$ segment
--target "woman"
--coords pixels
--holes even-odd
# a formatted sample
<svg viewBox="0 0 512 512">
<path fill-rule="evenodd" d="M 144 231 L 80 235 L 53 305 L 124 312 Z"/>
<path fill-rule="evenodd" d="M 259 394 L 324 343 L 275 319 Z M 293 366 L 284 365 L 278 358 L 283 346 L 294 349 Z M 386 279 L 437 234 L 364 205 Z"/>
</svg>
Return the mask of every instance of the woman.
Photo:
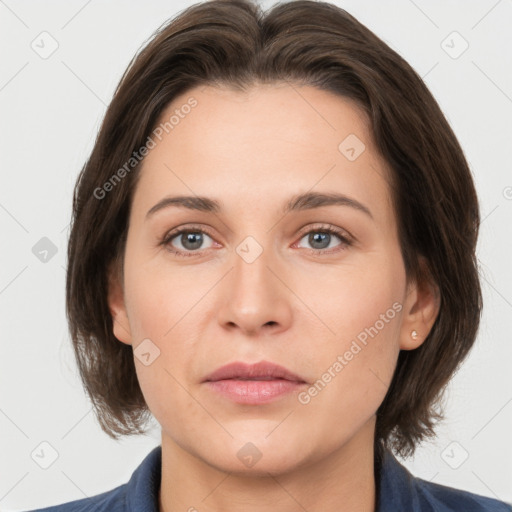
<svg viewBox="0 0 512 512">
<path fill-rule="evenodd" d="M 348 13 L 330 4 L 303 0 L 276 6 L 266 14 L 246 0 L 215 0 L 190 7 L 161 30 L 133 61 L 121 81 L 75 190 L 73 221 L 68 251 L 67 312 L 80 373 L 103 430 L 112 437 L 140 433 L 151 413 L 162 426 L 162 444 L 148 455 L 127 484 L 100 495 L 44 510 L 251 511 L 460 511 L 512 510 L 506 503 L 414 478 L 392 454 L 410 455 L 421 440 L 433 436 L 441 392 L 474 343 L 481 309 L 481 294 L 475 256 L 479 219 L 476 192 L 462 150 L 432 95 L 407 63 Z"/>
</svg>

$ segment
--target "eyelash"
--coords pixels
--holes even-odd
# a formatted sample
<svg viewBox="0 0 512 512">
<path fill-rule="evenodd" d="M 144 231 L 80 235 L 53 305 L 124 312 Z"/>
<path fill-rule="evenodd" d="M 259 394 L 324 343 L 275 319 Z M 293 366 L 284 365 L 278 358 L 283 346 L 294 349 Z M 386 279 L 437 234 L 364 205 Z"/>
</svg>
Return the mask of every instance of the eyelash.
<svg viewBox="0 0 512 512">
<path fill-rule="evenodd" d="M 337 236 L 342 243 L 340 244 L 341 248 L 333 250 L 334 249 L 305 249 L 311 253 L 309 254 L 320 255 L 327 253 L 330 254 L 342 251 L 353 244 L 352 240 L 345 231 L 330 225 L 323 225 L 305 231 L 301 231 L 299 241 L 306 235 L 313 233 L 325 233 Z M 201 250 L 191 251 L 185 252 L 171 248 L 170 243 L 173 239 L 183 234 L 194 233 L 199 233 L 206 234 L 213 239 L 213 234 L 207 229 L 203 227 L 199 227 L 191 226 L 192 227 L 182 228 L 171 232 L 165 235 L 160 244 L 166 247 L 167 250 L 178 257 L 194 257 L 201 253 Z"/>
</svg>

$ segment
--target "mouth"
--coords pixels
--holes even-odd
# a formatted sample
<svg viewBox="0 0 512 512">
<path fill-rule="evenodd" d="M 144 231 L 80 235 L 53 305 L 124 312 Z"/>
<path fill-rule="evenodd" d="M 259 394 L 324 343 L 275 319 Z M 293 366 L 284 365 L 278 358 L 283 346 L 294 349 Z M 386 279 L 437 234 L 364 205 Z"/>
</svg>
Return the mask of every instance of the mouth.
<svg viewBox="0 0 512 512">
<path fill-rule="evenodd" d="M 254 405 L 268 403 L 298 390 L 307 384 L 304 379 L 287 369 L 279 365 L 265 361 L 254 364 L 248 364 L 240 362 L 234 362 L 219 368 L 205 378 L 204 383 L 211 390 L 236 403 Z"/>
</svg>

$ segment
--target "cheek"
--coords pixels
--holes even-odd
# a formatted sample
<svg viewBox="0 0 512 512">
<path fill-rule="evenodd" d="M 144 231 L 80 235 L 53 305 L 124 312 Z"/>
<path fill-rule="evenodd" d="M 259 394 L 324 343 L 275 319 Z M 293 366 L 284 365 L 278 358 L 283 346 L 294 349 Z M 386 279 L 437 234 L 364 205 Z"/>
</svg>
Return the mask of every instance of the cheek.
<svg viewBox="0 0 512 512">
<path fill-rule="evenodd" d="M 126 274 L 125 278 L 126 292 L 128 299 L 128 313 L 132 332 L 140 339 L 147 337 L 163 344 L 170 342 L 183 327 L 194 315 L 200 308 L 199 302 L 207 293 L 213 281 L 207 277 L 199 279 L 192 266 L 174 268 L 161 256 L 152 261 L 138 260 L 135 254 L 133 260 L 126 263 Z"/>
<path fill-rule="evenodd" d="M 401 306 L 398 302 L 387 304 L 375 314 L 367 309 L 363 312 L 351 308 L 344 312 L 348 316 L 337 324 L 340 334 L 322 345 L 321 355 L 317 352 L 316 358 L 317 379 L 308 392 L 312 398 L 322 395 L 325 406 L 329 401 L 338 410 L 365 410 L 376 409 L 384 397 L 392 378 L 399 351 L 398 337 L 400 332 Z"/>
<path fill-rule="evenodd" d="M 187 391 L 190 387 L 187 381 L 187 369 L 190 369 L 196 354 L 193 329 L 193 305 L 198 299 L 192 296 L 194 288 L 188 287 L 188 294 L 184 291 L 186 287 L 180 287 L 176 280 L 163 279 L 161 275 L 141 270 L 132 277 L 129 310 L 130 326 L 134 340 L 135 366 L 140 387 L 150 411 L 159 423 L 173 430 L 178 430 L 186 410 L 187 424 L 194 431 L 196 425 L 201 425 L 200 409 Z M 156 356 L 148 366 L 142 360 L 137 357 L 137 345 L 146 339 L 151 340 L 151 346 Z"/>
<path fill-rule="evenodd" d="M 324 301 L 329 314 L 324 316 L 334 333 L 323 339 L 320 350 L 311 355 L 316 358 L 317 379 L 302 398 L 302 403 L 311 408 L 310 414 L 323 416 L 328 429 L 344 427 L 349 430 L 363 424 L 376 412 L 387 392 L 392 378 L 399 352 L 399 337 L 403 308 L 401 301 L 405 279 L 403 268 L 396 266 L 375 265 L 373 269 L 369 266 L 364 267 L 364 272 L 355 268 L 340 277 L 336 285 L 331 284 L 326 292 Z"/>
<path fill-rule="evenodd" d="M 295 284 L 295 288 L 299 290 L 298 295 L 305 298 L 308 307 L 329 331 L 322 341 L 326 353 L 349 350 L 352 341 L 357 340 L 362 347 L 373 338 L 380 341 L 374 344 L 377 350 L 383 350 L 386 345 L 397 339 L 401 315 L 404 280 L 402 269 L 398 266 L 386 268 L 380 261 L 375 264 L 354 265 L 336 269 L 328 268 L 320 269 L 312 275 L 304 274 Z"/>
<path fill-rule="evenodd" d="M 201 306 L 201 300 L 211 287 L 211 283 L 195 279 L 191 271 L 176 269 L 169 271 L 169 266 L 150 262 L 139 262 L 132 256 L 132 261 L 126 260 L 125 287 L 130 328 L 134 342 L 135 362 L 137 375 L 146 403 L 157 420 L 166 424 L 172 424 L 178 416 L 171 411 L 186 411 L 193 423 L 195 415 L 200 413 L 194 405 L 194 401 L 186 391 L 189 387 L 187 380 L 190 369 L 198 355 L 197 347 L 198 333 L 201 329 L 197 317 Z M 151 350 L 156 356 L 149 365 L 145 365 L 137 356 L 137 346 L 145 339 L 151 340 Z"/>
<path fill-rule="evenodd" d="M 177 444 L 190 451 L 199 450 L 199 453 L 209 453 L 211 449 L 209 438 L 205 433 L 205 429 L 213 429 L 216 433 L 219 442 L 230 442 L 229 438 L 223 439 L 223 429 L 215 430 L 216 424 L 201 405 L 201 402 L 193 398 L 193 394 L 189 390 L 189 384 L 184 376 L 177 373 L 169 364 L 168 354 L 163 353 L 149 366 L 145 366 L 136 361 L 136 371 L 141 390 L 147 405 L 153 416 L 168 436 L 172 437 Z M 179 350 L 176 357 L 180 358 Z"/>
<path fill-rule="evenodd" d="M 385 397 L 394 372 L 398 355 L 398 345 L 396 341 L 398 320 L 396 316 L 384 328 L 377 333 L 371 329 L 360 331 L 356 333 L 357 329 L 352 329 L 356 336 L 339 339 L 336 344 L 331 342 L 317 362 L 318 374 L 314 383 L 298 397 L 300 405 L 296 418 L 303 418 L 304 429 L 310 428 L 317 433 L 316 438 L 324 439 L 323 444 L 326 450 L 333 449 L 341 443 L 351 438 L 372 420 Z M 356 337 L 363 332 L 367 337 Z M 310 418 L 316 418 L 312 423 Z"/>
</svg>

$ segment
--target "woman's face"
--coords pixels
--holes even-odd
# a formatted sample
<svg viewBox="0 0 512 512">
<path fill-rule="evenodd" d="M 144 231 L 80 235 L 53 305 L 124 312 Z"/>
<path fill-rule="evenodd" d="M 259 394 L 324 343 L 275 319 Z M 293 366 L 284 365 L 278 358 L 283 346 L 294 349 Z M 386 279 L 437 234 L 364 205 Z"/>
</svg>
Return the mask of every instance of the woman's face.
<svg viewBox="0 0 512 512">
<path fill-rule="evenodd" d="M 124 264 L 124 294 L 113 284 L 109 296 L 116 338 L 133 346 L 138 379 L 149 408 L 162 427 L 163 443 L 173 444 L 220 470 L 276 473 L 306 466 L 354 443 L 360 447 L 373 442 L 375 414 L 388 389 L 400 349 L 414 349 L 427 336 L 418 322 L 418 289 L 407 286 L 392 203 L 388 169 L 375 150 L 367 118 L 352 102 L 315 88 L 276 84 L 252 87 L 247 94 L 213 87 L 196 88 L 175 99 L 162 116 L 162 123 L 175 116 L 166 128 L 154 132 L 132 203 Z M 205 381 L 212 372 L 231 362 L 256 363 L 262 361 L 278 364 L 297 375 L 300 382 L 231 379 L 213 384 Z M 151 211 L 163 198 L 188 195 L 187 207 L 173 202 Z M 322 196 L 335 194 L 346 199 L 328 201 Z M 417 342 L 409 337 L 412 328 L 421 333 Z M 174 233 L 180 228 L 192 232 L 187 236 Z M 213 211 L 208 207 L 210 200 L 219 206 Z M 312 197 L 296 201 L 303 193 Z M 209 199 L 196 205 L 198 197 Z"/>
</svg>

